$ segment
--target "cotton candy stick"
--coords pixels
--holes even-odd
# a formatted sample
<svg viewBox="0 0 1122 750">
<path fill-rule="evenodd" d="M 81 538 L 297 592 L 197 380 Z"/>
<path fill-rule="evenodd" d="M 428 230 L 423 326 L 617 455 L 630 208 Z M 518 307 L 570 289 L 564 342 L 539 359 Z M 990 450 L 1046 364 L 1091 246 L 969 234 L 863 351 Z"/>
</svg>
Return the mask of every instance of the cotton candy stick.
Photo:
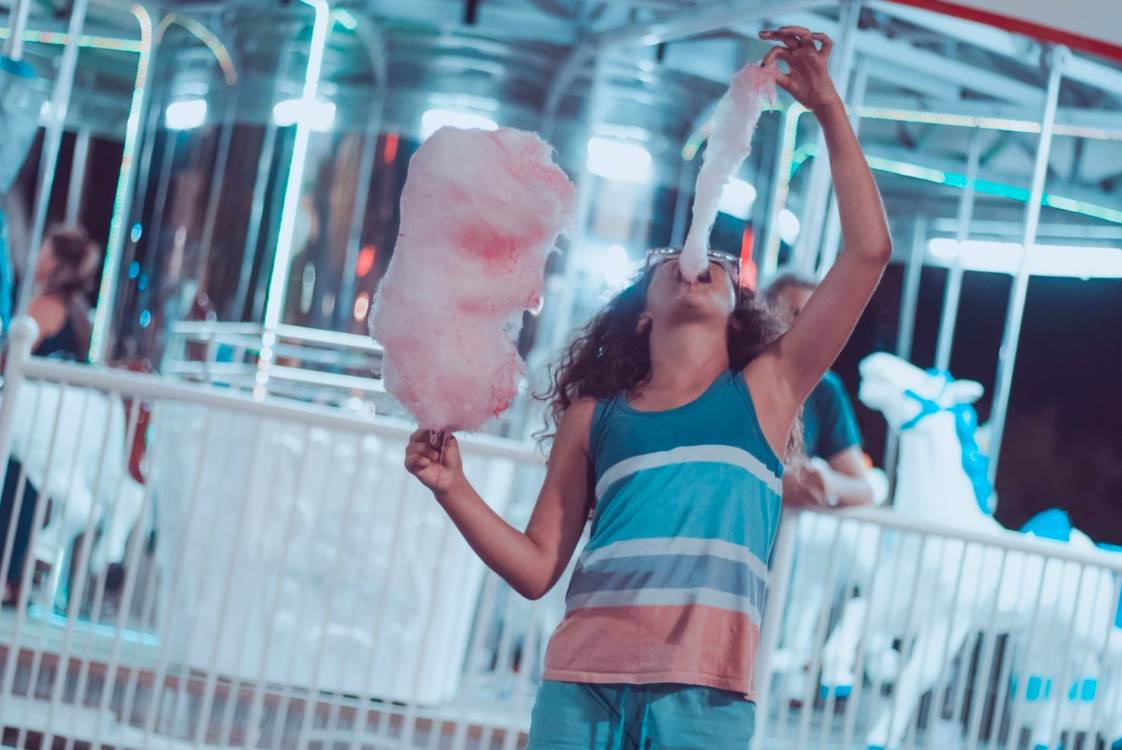
<svg viewBox="0 0 1122 750">
<path fill-rule="evenodd" d="M 488 131 L 445 127 L 434 133 L 412 157 L 402 194 L 400 229 L 393 255 L 372 306 L 370 332 L 384 349 L 382 374 L 386 389 L 414 415 L 421 426 L 435 432 L 475 430 L 510 406 L 525 367 L 515 345 L 523 311 L 534 308 L 541 300 L 545 262 L 561 233 L 573 223 L 576 187 L 552 161 L 552 148 L 535 134 L 511 129 Z M 442 450 L 445 437 L 432 433 L 433 447 Z"/>
<path fill-rule="evenodd" d="M 753 62 L 741 69 L 734 77 L 729 88 L 717 103 L 711 122 L 710 132 L 696 183 L 691 225 L 679 260 L 682 276 L 693 281 L 707 266 L 706 254 L 722 191 L 727 183 L 750 153 L 752 137 L 766 103 L 774 100 L 776 67 L 772 66 L 765 67 Z"/>
</svg>

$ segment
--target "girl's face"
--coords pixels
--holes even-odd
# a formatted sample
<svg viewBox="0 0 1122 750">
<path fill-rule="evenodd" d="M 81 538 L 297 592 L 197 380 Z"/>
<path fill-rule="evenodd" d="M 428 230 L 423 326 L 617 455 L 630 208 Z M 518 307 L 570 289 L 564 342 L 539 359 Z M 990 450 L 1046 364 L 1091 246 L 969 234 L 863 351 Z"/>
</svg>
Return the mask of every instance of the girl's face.
<svg viewBox="0 0 1122 750">
<path fill-rule="evenodd" d="M 727 269 L 720 263 L 711 261 L 706 272 L 693 282 L 687 282 L 681 274 L 677 257 L 670 257 L 663 260 L 653 269 L 646 296 L 646 311 L 654 324 L 711 320 L 716 324 L 725 325 L 736 304 L 736 293 L 733 281 Z"/>
<path fill-rule="evenodd" d="M 54 274 L 59 266 L 59 263 L 54 251 L 53 245 L 48 241 L 42 246 L 38 257 L 34 274 L 35 282 L 40 285 L 45 284 Z"/>
</svg>

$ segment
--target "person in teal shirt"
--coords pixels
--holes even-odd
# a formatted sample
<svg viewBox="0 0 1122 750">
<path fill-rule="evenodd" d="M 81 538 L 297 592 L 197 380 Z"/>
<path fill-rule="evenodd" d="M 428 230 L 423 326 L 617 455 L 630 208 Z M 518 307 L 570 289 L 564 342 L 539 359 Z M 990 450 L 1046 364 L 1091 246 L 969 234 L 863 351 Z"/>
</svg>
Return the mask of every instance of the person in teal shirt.
<svg viewBox="0 0 1122 750">
<path fill-rule="evenodd" d="M 860 432 L 854 411 L 841 379 L 832 371 L 827 371 L 805 402 L 803 413 L 804 457 L 790 462 L 784 476 L 784 498 L 801 504 L 848 506 L 873 504 L 874 491 L 869 479 Z M 816 280 L 794 271 L 783 271 L 772 280 L 765 293 L 766 302 L 778 316 L 790 323 L 797 317 L 817 287 Z"/>
</svg>

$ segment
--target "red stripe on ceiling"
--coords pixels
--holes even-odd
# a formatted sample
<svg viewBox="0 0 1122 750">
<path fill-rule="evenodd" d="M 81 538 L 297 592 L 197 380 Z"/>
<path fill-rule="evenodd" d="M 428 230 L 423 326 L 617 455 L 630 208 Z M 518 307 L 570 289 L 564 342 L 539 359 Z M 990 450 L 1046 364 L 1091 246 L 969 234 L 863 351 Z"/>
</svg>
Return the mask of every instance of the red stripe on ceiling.
<svg viewBox="0 0 1122 750">
<path fill-rule="evenodd" d="M 894 0 L 892 1 L 966 19 L 997 27 L 1009 31 L 1064 45 L 1122 61 L 1122 45 L 1088 37 L 1032 22 L 942 0 Z"/>
</svg>

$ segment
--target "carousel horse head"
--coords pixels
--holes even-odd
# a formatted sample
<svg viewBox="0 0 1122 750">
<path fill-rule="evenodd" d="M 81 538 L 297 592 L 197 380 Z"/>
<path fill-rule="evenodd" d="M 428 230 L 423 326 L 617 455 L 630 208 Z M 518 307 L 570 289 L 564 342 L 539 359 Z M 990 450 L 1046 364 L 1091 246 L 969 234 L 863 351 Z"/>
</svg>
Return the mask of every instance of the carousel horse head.
<svg viewBox="0 0 1122 750">
<path fill-rule="evenodd" d="M 858 399 L 865 405 L 882 413 L 891 428 L 900 432 L 903 438 L 908 432 L 934 428 L 938 421 L 929 417 L 945 414 L 953 418 L 954 432 L 961 446 L 962 466 L 973 486 L 979 507 L 987 515 L 991 514 L 993 489 L 988 479 L 988 460 L 976 440 L 977 416 L 972 405 L 983 393 L 982 384 L 971 380 L 956 380 L 948 372 L 922 369 L 894 355 L 879 352 L 867 356 L 860 364 L 861 382 Z"/>
</svg>

